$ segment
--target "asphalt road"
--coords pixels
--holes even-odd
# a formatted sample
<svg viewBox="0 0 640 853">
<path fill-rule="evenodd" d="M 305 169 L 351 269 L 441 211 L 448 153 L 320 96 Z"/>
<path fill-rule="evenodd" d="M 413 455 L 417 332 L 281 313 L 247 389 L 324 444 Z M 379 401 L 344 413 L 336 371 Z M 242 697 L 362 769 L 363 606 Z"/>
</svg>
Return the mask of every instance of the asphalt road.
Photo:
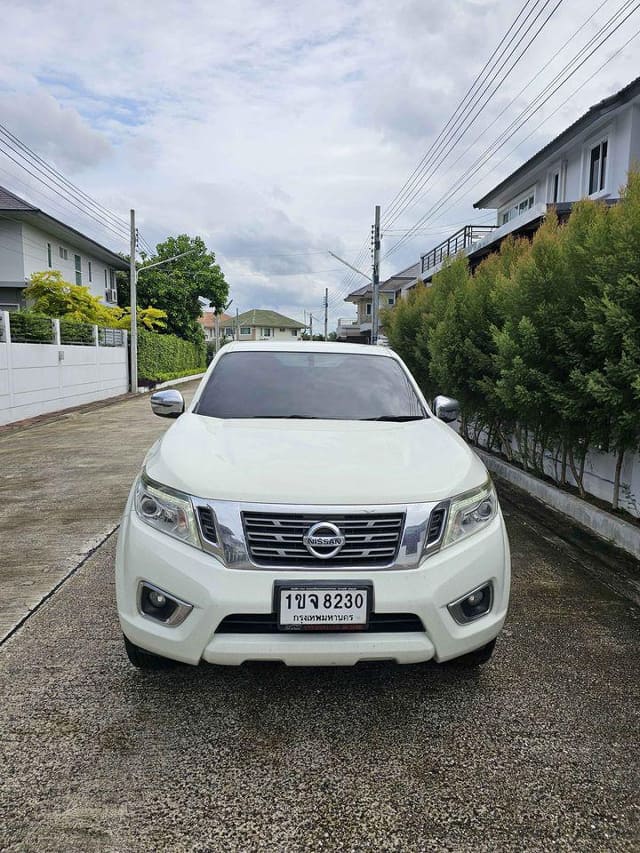
<svg viewBox="0 0 640 853">
<path fill-rule="evenodd" d="M 492 662 L 479 676 L 432 665 L 404 667 L 377 663 L 352 669 L 300 669 L 255 665 L 232 669 L 204 666 L 165 673 L 139 673 L 124 657 L 114 606 L 113 561 L 114 537 L 109 538 L 0 649 L 0 849 L 15 851 L 303 851 L 640 851 L 640 732 L 639 609 L 582 570 L 581 552 L 556 544 L 548 531 L 505 497 L 503 502 L 513 548 L 514 580 L 512 609 Z"/>
</svg>

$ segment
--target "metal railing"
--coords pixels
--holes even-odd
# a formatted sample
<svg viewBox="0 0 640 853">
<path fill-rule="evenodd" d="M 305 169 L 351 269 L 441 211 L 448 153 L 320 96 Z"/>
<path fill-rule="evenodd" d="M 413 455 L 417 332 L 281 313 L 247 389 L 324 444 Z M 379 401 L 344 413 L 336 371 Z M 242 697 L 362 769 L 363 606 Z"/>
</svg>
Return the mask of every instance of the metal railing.
<svg viewBox="0 0 640 853">
<path fill-rule="evenodd" d="M 127 333 L 122 329 L 102 328 L 90 323 L 62 319 L 58 320 L 26 311 L 16 311 L 10 312 L 0 311 L 0 342 L 45 344 L 52 345 L 90 346 L 115 347 L 122 347 L 126 345 Z"/>
<path fill-rule="evenodd" d="M 125 337 L 123 330 L 119 329 L 105 328 L 100 327 L 98 330 L 98 342 L 100 346 L 107 347 L 120 347 L 124 345 Z"/>
<path fill-rule="evenodd" d="M 491 225 L 485 225 L 481 226 L 467 225 L 427 253 L 421 256 L 421 272 L 424 273 L 443 261 L 447 256 L 455 256 L 459 252 L 473 245 L 490 234 L 499 226 Z"/>
</svg>

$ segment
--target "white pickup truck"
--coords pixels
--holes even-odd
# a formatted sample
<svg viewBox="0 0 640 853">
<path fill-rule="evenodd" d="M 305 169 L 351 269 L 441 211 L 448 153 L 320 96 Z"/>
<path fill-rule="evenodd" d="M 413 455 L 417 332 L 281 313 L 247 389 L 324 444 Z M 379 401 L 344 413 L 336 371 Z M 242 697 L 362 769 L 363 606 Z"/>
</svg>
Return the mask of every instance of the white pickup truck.
<svg viewBox="0 0 640 853">
<path fill-rule="evenodd" d="M 157 391 L 150 400 L 155 414 L 178 419 L 149 452 L 128 499 L 119 534 L 116 567 L 117 605 L 129 660 L 138 667 L 166 668 L 175 662 L 233 664 L 259 660 L 281 661 L 288 665 L 351 665 L 360 661 L 389 660 L 404 663 L 457 661 L 476 666 L 489 660 L 508 608 L 510 581 L 509 543 L 495 490 L 481 461 L 445 422 L 457 419 L 457 404 L 448 398 L 436 398 L 433 413 L 408 370 L 390 348 L 294 342 L 226 345 L 211 364 L 186 412 L 178 390 Z"/>
</svg>

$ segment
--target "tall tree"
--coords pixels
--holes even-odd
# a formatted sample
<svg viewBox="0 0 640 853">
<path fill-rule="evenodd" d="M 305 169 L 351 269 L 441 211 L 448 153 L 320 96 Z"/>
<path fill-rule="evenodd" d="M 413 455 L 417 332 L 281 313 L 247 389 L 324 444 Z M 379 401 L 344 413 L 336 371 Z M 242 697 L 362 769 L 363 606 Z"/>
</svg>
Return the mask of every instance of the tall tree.
<svg viewBox="0 0 640 853">
<path fill-rule="evenodd" d="M 166 332 L 196 343 L 203 341 L 203 332 L 197 320 L 202 311 L 198 296 L 208 299 L 217 310 L 222 311 L 228 296 L 228 286 L 221 269 L 215 262 L 215 253 L 208 250 L 202 238 L 183 234 L 176 237 L 170 237 L 157 245 L 155 254 L 145 259 L 138 269 L 137 300 L 141 307 L 152 305 L 166 312 Z M 129 304 L 130 298 L 129 284 L 128 280 L 118 282 L 119 305 L 125 306 Z M 177 255 L 185 255 L 176 260 L 145 271 L 145 267 Z"/>
</svg>

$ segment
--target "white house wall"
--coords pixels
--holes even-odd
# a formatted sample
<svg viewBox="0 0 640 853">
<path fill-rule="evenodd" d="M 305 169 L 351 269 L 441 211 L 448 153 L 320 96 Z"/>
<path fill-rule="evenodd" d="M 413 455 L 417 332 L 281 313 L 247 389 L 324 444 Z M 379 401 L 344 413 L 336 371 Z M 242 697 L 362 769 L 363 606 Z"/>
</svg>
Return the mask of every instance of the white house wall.
<svg viewBox="0 0 640 853">
<path fill-rule="evenodd" d="M 608 138 L 606 185 L 604 191 L 593 196 L 597 198 L 617 198 L 621 187 L 626 184 L 629 168 L 635 162 L 640 162 L 640 105 L 629 104 L 608 116 L 593 123 L 562 149 L 553 153 L 534 169 L 519 177 L 511 189 L 505 188 L 500 196 L 504 201 L 498 208 L 497 224 L 500 224 L 501 215 L 531 188 L 535 186 L 535 204 L 551 202 L 549 195 L 549 176 L 558 166 L 563 165 L 564 173 L 559 201 L 574 202 L 588 195 L 589 156 L 591 148 L 604 137 Z M 510 221 L 515 225 L 521 222 L 520 216 Z"/>
<path fill-rule="evenodd" d="M 0 285 L 16 286 L 24 283 L 25 274 L 21 235 L 21 223 L 8 219 L 0 218 Z"/>
<path fill-rule="evenodd" d="M 43 230 L 35 227 L 31 223 L 23 222 L 22 227 L 22 237 L 24 249 L 24 277 L 28 279 L 33 273 L 45 271 L 50 268 L 48 264 L 47 243 L 51 243 L 52 256 L 51 269 L 60 271 L 64 279 L 72 284 L 76 284 L 74 255 L 80 255 L 81 259 L 82 284 L 88 287 L 91 293 L 104 301 L 105 293 L 105 270 L 109 269 L 108 265 L 74 246 L 71 242 L 63 242 L 60 238 L 49 234 Z M 61 258 L 59 250 L 61 246 L 67 250 L 67 259 Z M 89 261 L 91 261 L 92 269 L 91 281 L 89 281 Z"/>
</svg>

